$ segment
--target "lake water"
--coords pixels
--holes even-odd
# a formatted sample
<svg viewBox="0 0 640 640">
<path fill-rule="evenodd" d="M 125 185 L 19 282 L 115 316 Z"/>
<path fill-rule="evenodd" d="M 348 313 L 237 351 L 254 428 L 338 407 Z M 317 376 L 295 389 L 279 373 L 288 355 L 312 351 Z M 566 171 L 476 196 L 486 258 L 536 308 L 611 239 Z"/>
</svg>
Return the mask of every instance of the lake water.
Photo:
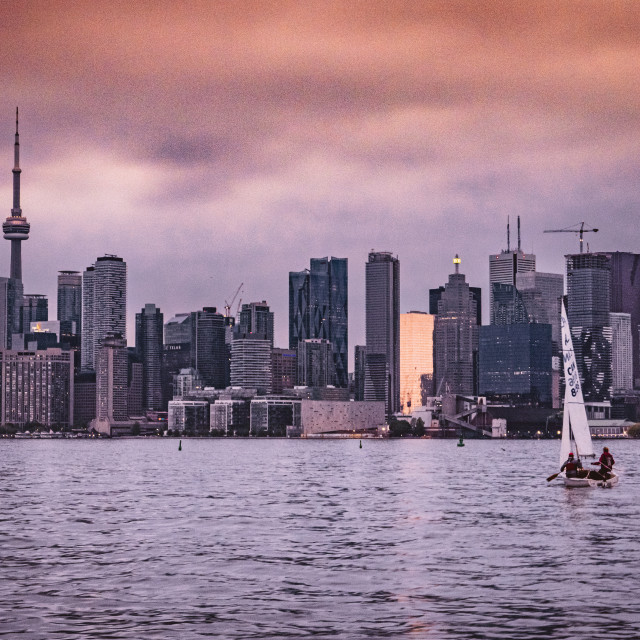
<svg viewBox="0 0 640 640">
<path fill-rule="evenodd" d="M 640 638 L 640 476 L 637 471 L 640 441 L 608 441 L 622 479 L 615 489 L 569 490 L 544 478 L 558 470 L 559 441 L 469 441 L 460 449 L 454 440 L 364 441 L 360 450 L 357 440 L 320 441 L 280 440 L 183 440 L 181 453 L 176 440 L 38 441 L 1 439 L 0 444 L 0 636 L 12 638 L 188 639 L 195 638 L 292 638 L 563 639 L 584 638 L 635 639 Z"/>
</svg>

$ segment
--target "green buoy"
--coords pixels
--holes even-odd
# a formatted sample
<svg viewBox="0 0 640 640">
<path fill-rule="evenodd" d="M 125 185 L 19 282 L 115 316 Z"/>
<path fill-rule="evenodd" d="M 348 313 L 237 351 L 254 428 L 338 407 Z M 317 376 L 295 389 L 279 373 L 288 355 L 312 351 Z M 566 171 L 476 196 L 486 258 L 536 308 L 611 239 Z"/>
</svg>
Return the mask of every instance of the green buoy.
<svg viewBox="0 0 640 640">
<path fill-rule="evenodd" d="M 361 450 L 362 446 L 362 442 L 360 439 L 359 447 Z"/>
<path fill-rule="evenodd" d="M 182 449 L 181 441 L 180 439 L 179 446 L 178 450 L 181 451 Z"/>
<path fill-rule="evenodd" d="M 461 435 L 459 441 L 457 445 L 458 447 L 462 447 L 465 446 L 464 441 L 463 443 L 463 438 Z"/>
</svg>

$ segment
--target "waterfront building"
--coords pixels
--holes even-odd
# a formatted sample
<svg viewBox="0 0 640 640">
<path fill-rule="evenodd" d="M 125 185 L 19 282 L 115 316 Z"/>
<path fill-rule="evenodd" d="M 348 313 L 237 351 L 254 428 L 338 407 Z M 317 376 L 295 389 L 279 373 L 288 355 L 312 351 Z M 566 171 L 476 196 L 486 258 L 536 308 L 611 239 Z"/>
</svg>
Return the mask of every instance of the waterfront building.
<svg viewBox="0 0 640 640">
<path fill-rule="evenodd" d="M 226 435 L 249 435 L 250 411 L 250 402 L 243 399 L 237 399 L 227 398 L 215 400 L 210 406 L 210 429 L 212 432 L 223 433 Z"/>
<path fill-rule="evenodd" d="M 351 433 L 360 433 L 370 431 L 376 431 L 385 425 L 385 402 L 322 401 L 303 399 L 301 403 L 301 422 L 302 434 L 306 436 L 318 435 L 341 434 L 347 436 Z"/>
<path fill-rule="evenodd" d="M 256 388 L 265 393 L 270 393 L 272 389 L 271 343 L 265 334 L 236 334 L 231 346 L 231 360 L 230 375 L 232 387 Z"/>
<path fill-rule="evenodd" d="M 139 417 L 143 415 L 143 365 L 136 354 L 135 349 L 127 348 L 128 358 L 127 399 L 127 414 L 130 418 L 133 416 Z"/>
<path fill-rule="evenodd" d="M 331 386 L 335 378 L 333 352 L 332 345 L 329 340 L 319 339 L 308 339 L 301 341 L 298 345 L 298 355 L 297 359 L 298 367 L 297 383 L 301 386 L 320 387 Z"/>
<path fill-rule="evenodd" d="M 172 400 L 168 402 L 168 421 L 167 426 L 169 430 L 176 431 L 200 432 L 209 430 L 209 403 L 205 401 L 193 400 L 183 400 Z"/>
<path fill-rule="evenodd" d="M 552 354 L 551 325 L 535 323 L 518 323 L 513 324 L 481 326 L 479 332 L 479 395 L 505 399 L 513 402 L 552 405 Z"/>
<path fill-rule="evenodd" d="M 339 387 L 348 388 L 348 260 L 334 257 L 328 258 L 310 259 L 310 269 L 299 272 L 289 272 L 289 349 L 297 349 L 300 342 L 309 339 L 323 339 L 331 342 L 334 364 L 335 380 L 331 383 Z"/>
<path fill-rule="evenodd" d="M 95 372 L 76 375 L 74 381 L 74 408 L 73 417 L 75 426 L 87 427 L 96 417 L 96 377 Z"/>
<path fill-rule="evenodd" d="M 565 256 L 567 269 L 567 313 L 573 339 L 574 350 L 581 380 L 585 400 L 598 402 L 607 401 L 611 398 L 612 388 L 612 330 L 610 324 L 610 315 L 611 269 L 609 257 L 605 254 L 596 254 L 584 253 Z"/>
<path fill-rule="evenodd" d="M 631 314 L 625 313 L 609 313 L 609 324 L 612 330 L 612 391 L 616 393 L 633 389 L 633 366 Z"/>
<path fill-rule="evenodd" d="M 114 255 L 106 255 L 97 258 L 96 262 L 85 270 L 83 274 L 82 340 L 81 359 L 83 372 L 94 370 L 96 365 L 97 352 L 106 336 L 111 333 L 120 334 L 126 341 L 126 307 L 127 285 L 127 266 L 123 259 Z"/>
<path fill-rule="evenodd" d="M 128 423 L 128 355 L 126 341 L 122 335 L 117 333 L 109 333 L 102 339 L 96 354 L 96 417 L 90 425 L 96 430 L 107 435 L 113 435 L 124 426 L 131 427 Z"/>
<path fill-rule="evenodd" d="M 267 396 L 252 398 L 250 406 L 250 434 L 254 436 L 272 436 L 283 437 L 287 435 L 287 429 L 293 429 L 299 433 L 301 425 L 301 399 Z"/>
<path fill-rule="evenodd" d="M 476 303 L 464 275 L 459 272 L 460 258 L 456 255 L 454 259 L 455 273 L 451 274 L 438 303 L 438 312 L 435 320 L 434 337 L 434 382 L 435 394 L 454 394 L 473 395 L 475 391 L 475 365 L 478 346 L 478 332 Z"/>
<path fill-rule="evenodd" d="M 297 385 L 297 355 L 296 350 L 288 349 L 274 348 L 271 353 L 272 365 L 272 393 L 277 394 L 282 393 L 284 389 L 291 389 Z"/>
<path fill-rule="evenodd" d="M 385 401 L 387 416 L 399 411 L 400 403 L 400 265 L 398 258 L 387 252 L 370 252 L 365 270 L 366 290 L 366 350 L 365 373 L 365 401 Z"/>
<path fill-rule="evenodd" d="M 520 218 L 518 215 L 518 242 L 517 249 L 510 249 L 509 230 L 509 223 L 507 226 L 507 249 L 495 254 L 489 255 L 489 276 L 490 298 L 490 324 L 496 324 L 494 317 L 494 283 L 510 285 L 515 287 L 518 274 L 536 271 L 536 257 L 532 254 L 526 254 L 521 250 L 520 233 Z"/>
<path fill-rule="evenodd" d="M 273 347 L 274 329 L 274 314 L 270 309 L 266 301 L 243 304 L 240 312 L 240 316 L 236 331 L 241 334 L 255 334 L 266 337 L 270 342 L 272 348 Z"/>
<path fill-rule="evenodd" d="M 163 313 L 153 304 L 146 304 L 140 313 L 136 313 L 136 352 L 142 364 L 142 404 L 144 409 L 159 410 L 163 408 L 162 379 L 163 327 Z"/>
<path fill-rule="evenodd" d="M 426 398 L 433 395 L 434 348 L 434 334 L 435 316 L 424 312 L 414 311 L 400 315 L 400 399 L 402 414 L 410 414 L 412 410 L 426 404 Z"/>
<path fill-rule="evenodd" d="M 74 422 L 74 391 L 73 360 L 70 352 L 55 348 L 45 350 L 27 351 L 0 350 L 0 395 L 1 399 L 0 416 L 0 424 L 11 424 L 22 428 L 29 423 L 35 423 L 47 427 L 71 427 Z"/>
<path fill-rule="evenodd" d="M 356 345 L 354 349 L 354 399 L 357 401 L 364 401 L 365 377 L 366 347 L 365 345 Z"/>
</svg>

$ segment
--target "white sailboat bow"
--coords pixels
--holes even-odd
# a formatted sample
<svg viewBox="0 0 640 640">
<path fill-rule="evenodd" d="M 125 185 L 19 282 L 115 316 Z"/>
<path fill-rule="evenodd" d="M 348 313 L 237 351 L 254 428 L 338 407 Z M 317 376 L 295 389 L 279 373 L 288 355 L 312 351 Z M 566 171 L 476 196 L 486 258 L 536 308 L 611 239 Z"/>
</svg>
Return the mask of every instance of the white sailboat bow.
<svg viewBox="0 0 640 640">
<path fill-rule="evenodd" d="M 573 452 L 578 459 L 595 457 L 584 401 L 569 325 L 564 304 L 562 304 L 561 323 L 561 334 L 565 381 L 565 391 L 562 436 L 560 452 L 560 466 L 567 460 L 569 452 Z M 612 486 L 618 482 L 618 476 L 614 474 L 607 480 L 589 478 L 585 471 L 584 477 L 564 478 L 565 485 L 574 487 L 587 486 Z"/>
</svg>

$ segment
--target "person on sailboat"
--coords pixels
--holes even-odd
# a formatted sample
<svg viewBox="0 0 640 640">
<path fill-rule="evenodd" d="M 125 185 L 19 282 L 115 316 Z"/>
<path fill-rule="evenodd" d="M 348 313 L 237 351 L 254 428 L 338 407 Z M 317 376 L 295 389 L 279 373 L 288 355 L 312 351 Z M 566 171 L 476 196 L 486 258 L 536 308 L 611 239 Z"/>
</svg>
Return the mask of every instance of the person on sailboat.
<svg viewBox="0 0 640 640">
<path fill-rule="evenodd" d="M 577 459 L 574 458 L 574 454 L 572 452 L 568 454 L 568 459 L 562 464 L 561 471 L 566 470 L 566 477 L 578 477 L 578 469 L 582 469 L 582 464 L 579 458 Z"/>
<path fill-rule="evenodd" d="M 601 466 L 599 472 L 603 479 L 605 480 L 609 478 L 612 472 L 612 468 L 615 463 L 614 457 L 610 454 L 608 447 L 604 447 L 603 452 L 598 461 L 591 463 L 594 465 L 600 464 Z"/>
</svg>

